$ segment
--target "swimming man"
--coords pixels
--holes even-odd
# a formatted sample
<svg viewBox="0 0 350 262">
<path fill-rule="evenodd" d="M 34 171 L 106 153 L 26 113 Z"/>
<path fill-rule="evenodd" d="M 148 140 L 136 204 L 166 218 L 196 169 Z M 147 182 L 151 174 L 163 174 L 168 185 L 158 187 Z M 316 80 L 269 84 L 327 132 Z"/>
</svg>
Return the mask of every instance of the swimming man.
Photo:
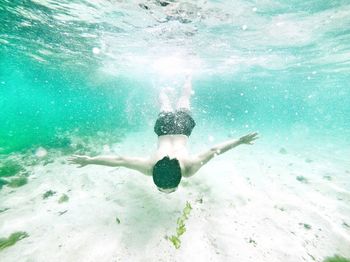
<svg viewBox="0 0 350 262">
<path fill-rule="evenodd" d="M 80 165 L 77 167 L 83 167 L 87 165 L 101 165 L 115 167 L 119 166 L 124 167 L 138 171 L 148 176 L 152 176 L 155 184 L 160 191 L 166 193 L 174 192 L 177 188 L 182 177 L 189 177 L 193 175 L 204 165 L 216 156 L 224 153 L 231 149 L 243 144 L 251 145 L 258 137 L 256 132 L 245 135 L 238 139 L 232 139 L 212 147 L 208 150 L 197 155 L 190 156 L 187 149 L 187 143 L 192 131 L 196 124 L 191 115 L 190 108 L 190 98 L 192 94 L 192 90 L 191 77 L 187 77 L 181 96 L 177 102 L 175 112 L 173 109 L 168 94 L 171 88 L 163 88 L 159 96 L 160 106 L 160 112 L 153 129 L 158 136 L 158 146 L 156 152 L 148 158 L 131 157 L 121 156 L 98 156 L 94 157 L 75 155 L 68 160 L 72 163 Z"/>
</svg>

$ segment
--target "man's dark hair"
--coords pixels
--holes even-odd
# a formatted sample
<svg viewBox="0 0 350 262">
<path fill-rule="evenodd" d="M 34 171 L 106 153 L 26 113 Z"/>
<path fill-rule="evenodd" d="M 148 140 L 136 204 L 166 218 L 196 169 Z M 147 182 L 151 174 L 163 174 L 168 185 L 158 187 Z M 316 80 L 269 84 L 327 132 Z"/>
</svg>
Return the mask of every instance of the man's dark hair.
<svg viewBox="0 0 350 262">
<path fill-rule="evenodd" d="M 162 159 L 158 161 L 155 165 L 153 169 L 153 180 L 156 185 L 160 188 L 165 189 L 173 188 L 177 187 L 180 182 L 182 176 L 181 175 L 181 170 L 179 162 L 176 158 L 172 159 L 171 159 L 167 156 Z"/>
</svg>

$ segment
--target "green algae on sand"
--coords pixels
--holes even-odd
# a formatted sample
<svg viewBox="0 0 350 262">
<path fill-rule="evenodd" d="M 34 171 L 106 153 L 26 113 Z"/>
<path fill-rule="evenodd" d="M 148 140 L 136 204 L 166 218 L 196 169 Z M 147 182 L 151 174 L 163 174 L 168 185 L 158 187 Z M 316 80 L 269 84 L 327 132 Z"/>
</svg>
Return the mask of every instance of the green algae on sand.
<svg viewBox="0 0 350 262">
<path fill-rule="evenodd" d="M 24 168 L 19 164 L 12 160 L 6 160 L 0 167 L 0 177 L 7 177 L 14 176 L 20 172 L 24 170 Z"/>
<path fill-rule="evenodd" d="M 308 230 L 312 228 L 311 225 L 305 223 L 303 224 L 304 228 Z"/>
<path fill-rule="evenodd" d="M 25 238 L 30 236 L 25 232 L 21 231 L 17 231 L 19 232 L 12 233 L 8 238 L 0 238 L 0 251 L 8 247 L 13 245 L 20 240 L 21 240 Z"/>
<path fill-rule="evenodd" d="M 69 198 L 66 194 L 64 194 L 59 198 L 58 203 L 61 203 L 68 202 Z"/>
<path fill-rule="evenodd" d="M 177 222 L 176 235 L 172 235 L 172 236 L 168 238 L 172 243 L 175 247 L 177 249 L 179 249 L 181 245 L 181 243 L 180 236 L 184 234 L 186 231 L 185 225 L 185 221 L 187 220 L 192 208 L 189 202 L 186 202 L 186 205 L 181 216 L 177 220 Z"/>
<path fill-rule="evenodd" d="M 334 257 L 328 257 L 322 262 L 350 262 L 350 259 L 336 255 L 332 256 Z"/>
<path fill-rule="evenodd" d="M 8 181 L 0 178 L 0 190 L 1 190 L 3 186 L 8 184 Z"/>
<path fill-rule="evenodd" d="M 282 147 L 279 151 L 280 154 L 287 154 L 287 150 L 286 149 Z"/>
<path fill-rule="evenodd" d="M 308 179 L 303 176 L 297 176 L 296 179 L 297 180 L 302 183 L 308 184 L 306 183 L 308 183 Z"/>
<path fill-rule="evenodd" d="M 56 192 L 51 190 L 49 190 L 45 192 L 42 197 L 43 199 L 47 199 L 47 198 L 52 196 L 56 194 Z"/>
<path fill-rule="evenodd" d="M 12 178 L 9 182 L 7 186 L 12 187 L 10 188 L 15 188 L 20 187 L 28 183 L 28 179 L 26 177 L 22 176 L 20 177 Z"/>
<path fill-rule="evenodd" d="M 168 239 L 172 242 L 176 249 L 179 249 L 181 245 L 181 241 L 180 241 L 179 237 L 178 237 L 174 235 L 172 236 Z"/>
</svg>

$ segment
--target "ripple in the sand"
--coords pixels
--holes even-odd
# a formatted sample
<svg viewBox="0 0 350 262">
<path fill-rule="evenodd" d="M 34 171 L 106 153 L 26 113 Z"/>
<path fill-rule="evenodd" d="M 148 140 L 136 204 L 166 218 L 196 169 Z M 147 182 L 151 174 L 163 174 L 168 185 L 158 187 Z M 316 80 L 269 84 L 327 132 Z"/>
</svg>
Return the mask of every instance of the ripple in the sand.
<svg viewBox="0 0 350 262">
<path fill-rule="evenodd" d="M 343 221 L 342 225 L 347 228 L 350 228 L 350 225 L 348 223 L 344 222 Z"/>
</svg>

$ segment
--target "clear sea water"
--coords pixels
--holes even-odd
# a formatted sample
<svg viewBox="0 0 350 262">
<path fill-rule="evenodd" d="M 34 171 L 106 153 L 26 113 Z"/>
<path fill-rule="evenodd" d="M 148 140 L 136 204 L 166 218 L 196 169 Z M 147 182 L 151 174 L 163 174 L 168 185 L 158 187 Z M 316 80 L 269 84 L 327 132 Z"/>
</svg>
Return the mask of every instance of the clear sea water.
<svg viewBox="0 0 350 262">
<path fill-rule="evenodd" d="M 56 139 L 73 132 L 78 135 L 92 135 L 122 128 L 124 133 L 153 127 L 149 124 L 157 115 L 156 97 L 160 88 L 168 85 L 180 88 L 186 71 L 193 71 L 195 93 L 193 104 L 193 110 L 198 122 L 217 122 L 226 128 L 238 130 L 257 130 L 265 133 L 292 132 L 332 138 L 337 137 L 348 144 L 350 111 L 350 30 L 350 2 L 345 0 L 319 1 L 181 1 L 152 1 L 56 1 L 52 0 L 12 1 L 1 0 L 0 8 L 0 154 L 6 154 L 41 146 L 45 148 L 67 146 L 69 142 Z"/>
<path fill-rule="evenodd" d="M 350 199 L 350 0 L 289 0 L 193 0 L 0 0 L 0 261 L 117 261 L 321 261 L 335 254 L 349 257 Z M 152 129 L 159 109 L 157 96 L 162 88 L 172 86 L 178 95 L 188 73 L 193 75 L 192 111 L 197 124 L 190 138 L 193 151 L 206 148 L 220 141 L 258 130 L 260 137 L 252 147 L 242 146 L 213 160 L 200 171 L 201 175 L 182 180 L 178 191 L 170 195 L 160 194 L 148 177 L 134 175 L 135 171 L 96 166 L 90 166 L 80 169 L 68 164 L 67 157 L 73 154 L 145 154 L 158 140 Z M 187 232 L 181 239 L 182 247 L 177 251 L 167 237 L 176 232 L 177 220 L 188 200 L 194 208 L 186 224 Z M 7 237 L 18 234 L 26 239 L 9 248 Z"/>
</svg>

